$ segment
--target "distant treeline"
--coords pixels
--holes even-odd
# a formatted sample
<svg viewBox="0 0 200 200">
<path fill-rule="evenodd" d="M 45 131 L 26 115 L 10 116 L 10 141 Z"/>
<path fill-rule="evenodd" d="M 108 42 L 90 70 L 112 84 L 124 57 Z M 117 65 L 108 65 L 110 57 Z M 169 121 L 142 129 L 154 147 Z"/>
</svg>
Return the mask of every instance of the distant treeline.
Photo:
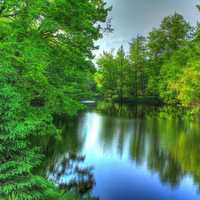
<svg viewBox="0 0 200 200">
<path fill-rule="evenodd" d="M 184 19 L 182 15 L 175 13 L 174 15 L 165 17 L 161 23 L 159 28 L 154 28 L 146 37 L 138 35 L 137 37 L 130 42 L 130 46 L 128 54 L 126 54 L 122 46 L 115 55 L 114 51 L 108 52 L 104 52 L 98 60 L 98 70 L 95 76 L 99 92 L 104 98 L 114 100 L 132 99 L 140 97 L 154 96 L 162 99 L 166 103 L 175 104 L 179 104 L 186 106 L 198 108 L 200 104 L 200 26 L 193 27 Z"/>
</svg>

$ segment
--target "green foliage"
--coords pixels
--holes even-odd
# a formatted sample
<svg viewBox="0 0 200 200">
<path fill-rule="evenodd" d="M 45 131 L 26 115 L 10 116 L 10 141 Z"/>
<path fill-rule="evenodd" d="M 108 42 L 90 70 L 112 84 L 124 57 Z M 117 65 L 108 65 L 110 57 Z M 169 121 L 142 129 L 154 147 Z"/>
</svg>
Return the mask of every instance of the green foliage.
<svg viewBox="0 0 200 200">
<path fill-rule="evenodd" d="M 132 96 L 144 96 L 146 91 L 145 90 L 147 86 L 147 70 L 145 69 L 147 61 L 146 55 L 145 38 L 139 35 L 136 39 L 134 39 L 130 45 L 130 52 L 128 56 L 125 53 L 122 46 L 117 52 L 116 55 L 109 53 L 104 52 L 104 54 L 99 59 L 97 63 L 99 65 L 99 69 L 96 74 L 95 77 L 96 82 L 99 89 L 103 94 L 105 98 L 113 99 L 118 100 L 128 99 Z"/>
<path fill-rule="evenodd" d="M 115 95 L 115 89 L 113 89 L 117 87 L 117 81 L 116 76 L 117 74 L 115 68 L 115 59 L 112 53 L 104 53 L 102 57 L 98 60 L 99 69 L 97 73 L 95 74 L 95 78 L 97 85 L 99 89 L 103 94 L 107 93 L 106 95 L 107 97 L 111 97 Z"/>
<path fill-rule="evenodd" d="M 175 50 L 179 49 L 190 36 L 190 32 L 191 28 L 190 26 L 185 20 L 181 14 L 175 13 L 174 15 L 166 17 L 162 20 L 160 27 L 158 29 L 154 29 L 153 31 L 149 33 L 148 40 L 149 38 L 148 45 L 148 46 L 150 50 L 150 55 L 154 58 L 158 58 L 163 59 L 161 58 L 167 57 L 167 58 L 171 56 Z"/>
<path fill-rule="evenodd" d="M 33 172 L 36 167 L 41 163 L 42 157 L 39 146 L 33 146 L 29 141 L 32 136 L 51 135 L 58 135 L 60 131 L 54 126 L 53 119 L 55 114 L 64 114 L 68 116 L 76 115 L 82 107 L 80 100 L 90 94 L 91 77 L 94 71 L 94 66 L 91 61 L 95 40 L 102 36 L 102 26 L 97 24 L 105 22 L 108 11 L 104 2 L 100 0 L 83 1 L 63 0 L 1 0 L 0 3 L 0 186 L 0 198 L 6 199 L 6 198 L 19 200 L 72 199 L 66 197 L 55 188 L 55 186 L 43 178 L 36 176 Z"/>
<path fill-rule="evenodd" d="M 172 104 L 181 104 L 182 106 L 191 107 L 198 111 L 200 104 L 199 72 L 200 68 L 199 60 L 200 52 L 200 41 L 199 37 L 200 33 L 199 24 L 192 34 L 192 28 L 184 19 L 181 15 L 176 13 L 172 16 L 165 17 L 161 23 L 160 27 L 149 33 L 147 39 L 142 36 L 139 36 L 130 43 L 129 56 L 124 55 L 120 57 L 126 58 L 126 62 L 121 62 L 121 60 L 114 56 L 110 53 L 105 53 L 99 60 L 99 69 L 96 74 L 98 82 L 99 88 L 105 96 L 112 94 L 123 99 L 131 99 L 149 96 L 161 97 L 165 103 Z M 121 96 L 119 88 L 126 88 L 125 95 Z M 117 84 L 121 79 L 121 87 Z M 120 63 L 121 64 L 120 71 L 119 69 Z"/>
<path fill-rule="evenodd" d="M 177 97 L 184 106 L 195 106 L 200 104 L 200 60 L 196 60 L 191 63 L 189 63 L 187 67 L 183 72 L 179 79 L 175 82 L 177 83 L 173 83 L 171 87 L 173 91 L 173 88 L 177 93 Z"/>
<path fill-rule="evenodd" d="M 163 80 L 160 74 L 162 70 L 163 66 L 173 55 L 177 50 L 181 48 L 190 37 L 191 32 L 191 28 L 190 26 L 184 19 L 180 14 L 175 13 L 175 14 L 171 16 L 165 17 L 161 23 L 160 27 L 158 29 L 154 29 L 153 31 L 149 33 L 148 38 L 148 42 L 147 47 L 148 45 L 149 59 L 149 63 L 151 67 L 149 78 L 148 82 L 149 82 L 148 86 L 151 93 L 156 95 L 160 95 L 159 90 L 159 85 Z"/>
<path fill-rule="evenodd" d="M 127 58 L 123 49 L 123 47 L 121 47 L 117 52 L 116 56 L 113 56 L 112 53 L 104 53 L 102 57 L 98 60 L 99 69 L 97 73 L 95 75 L 95 79 L 99 88 L 103 94 L 105 98 L 114 99 L 122 99 L 127 97 L 129 93 L 129 71 L 126 69 L 130 66 Z"/>
<path fill-rule="evenodd" d="M 147 53 L 146 42 L 146 38 L 142 36 L 138 36 L 137 38 L 133 40 L 130 44 L 130 53 L 129 57 L 131 65 L 130 72 L 129 76 L 131 77 L 131 84 L 132 86 L 131 91 L 134 96 L 143 96 L 147 94 L 147 74 L 149 69 L 147 65 Z"/>
</svg>

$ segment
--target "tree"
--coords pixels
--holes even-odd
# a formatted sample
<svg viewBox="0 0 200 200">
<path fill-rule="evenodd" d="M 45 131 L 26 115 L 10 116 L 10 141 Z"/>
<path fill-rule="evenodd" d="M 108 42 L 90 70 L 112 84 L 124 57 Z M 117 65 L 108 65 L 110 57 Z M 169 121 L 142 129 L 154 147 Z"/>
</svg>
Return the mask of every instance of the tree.
<svg viewBox="0 0 200 200">
<path fill-rule="evenodd" d="M 0 105 L 0 186 L 0 198 L 5 199 L 10 198 L 13 194 L 17 200 L 46 199 L 60 199 L 63 195 L 58 193 L 57 189 L 53 185 L 42 178 L 34 175 L 33 171 L 38 165 L 42 158 L 39 148 L 31 145 L 30 140 L 31 136 L 50 135 L 54 135 L 59 134 L 59 130 L 53 123 L 55 114 L 60 114 L 64 113 L 69 116 L 75 115 L 83 106 L 78 101 L 88 93 L 84 87 L 90 78 L 94 66 L 91 64 L 92 52 L 94 48 L 94 41 L 102 36 L 102 26 L 97 24 L 104 23 L 109 9 L 105 8 L 106 4 L 101 0 L 74 1 L 58 0 L 53 1 L 41 0 L 1 0 L 0 5 Z"/>
<path fill-rule="evenodd" d="M 137 98 L 140 96 L 154 96 L 156 99 L 161 98 L 165 104 L 181 104 L 182 106 L 199 108 L 200 101 L 198 84 L 199 72 L 200 39 L 199 35 L 200 32 L 199 25 L 194 29 L 185 20 L 181 15 L 175 13 L 174 15 L 165 17 L 161 23 L 160 27 L 150 32 L 146 42 L 146 37 L 138 36 L 131 43 L 128 57 L 124 52 L 123 48 L 119 49 L 115 57 L 112 53 L 110 53 L 100 59 L 100 68 L 97 72 L 99 79 L 103 83 L 100 89 L 104 88 L 104 96 L 111 94 L 111 96 L 120 99 L 128 99 Z"/>
<path fill-rule="evenodd" d="M 155 59 L 158 58 L 169 58 L 173 53 L 175 51 L 181 47 L 187 39 L 189 39 L 191 35 L 191 27 L 188 22 L 187 23 L 181 14 L 175 13 L 174 15 L 166 17 L 162 20 L 160 27 L 158 29 L 154 29 L 153 31 L 149 33 L 148 40 L 148 45 L 150 52 L 150 56 Z"/>
<path fill-rule="evenodd" d="M 159 84 L 158 83 L 162 82 L 163 78 L 163 77 L 160 76 L 160 72 L 162 67 L 165 62 L 169 60 L 172 55 L 180 48 L 184 45 L 185 41 L 186 41 L 190 38 L 191 34 L 191 27 L 185 20 L 181 14 L 175 13 L 175 14 L 171 16 L 165 17 L 161 23 L 160 27 L 158 29 L 154 29 L 153 31 L 149 33 L 148 40 L 149 57 L 149 61 L 151 68 L 151 77 L 149 80 L 149 85 L 148 83 L 149 90 L 151 90 L 153 94 L 155 94 L 159 95 L 159 87 L 158 89 Z"/>
<path fill-rule="evenodd" d="M 95 79 L 97 83 L 97 86 L 105 98 L 107 97 L 109 98 L 113 98 L 116 94 L 117 80 L 118 76 L 116 68 L 116 64 L 115 59 L 111 52 L 110 53 L 106 52 L 104 52 L 97 62 L 98 64 L 98 70 L 96 74 L 95 75 Z"/>
<path fill-rule="evenodd" d="M 122 46 L 118 49 L 117 54 L 115 59 L 116 61 L 116 70 L 118 74 L 117 83 L 117 88 L 118 99 L 122 102 L 124 98 L 125 99 L 129 97 L 129 90 L 130 85 L 129 82 L 129 70 L 128 72 L 129 66 L 129 62 L 124 51 L 123 46 Z"/>
<path fill-rule="evenodd" d="M 122 101 L 123 99 L 128 97 L 129 93 L 129 72 L 128 70 L 129 62 L 125 54 L 123 47 L 121 47 L 117 52 L 115 56 L 111 53 L 108 53 L 104 52 L 104 53 L 99 59 L 97 63 L 99 67 L 99 69 L 96 74 L 95 77 L 98 87 L 103 94 L 105 98 Z"/>
<path fill-rule="evenodd" d="M 176 82 L 171 82 L 169 86 L 173 90 L 177 93 L 177 98 L 181 103 L 184 106 L 188 107 L 188 106 L 197 108 L 198 109 L 199 109 L 200 101 L 200 62 L 199 60 L 195 60 L 191 63 L 188 63 L 188 65 L 179 78 Z"/>
<path fill-rule="evenodd" d="M 137 38 L 132 40 L 132 41 L 130 44 L 130 48 L 129 57 L 131 65 L 131 74 L 128 76 L 131 76 L 132 82 L 132 93 L 137 97 L 138 95 L 143 96 L 145 95 L 146 91 L 147 77 L 146 70 L 147 56 L 146 41 L 145 37 L 141 36 L 137 36 Z"/>
</svg>

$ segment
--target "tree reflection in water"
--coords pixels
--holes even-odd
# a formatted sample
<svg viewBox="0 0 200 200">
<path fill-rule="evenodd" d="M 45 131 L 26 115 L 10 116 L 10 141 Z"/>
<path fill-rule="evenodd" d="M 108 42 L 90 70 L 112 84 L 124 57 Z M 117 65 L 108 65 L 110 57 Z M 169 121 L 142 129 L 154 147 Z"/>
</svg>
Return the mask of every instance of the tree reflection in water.
<svg viewBox="0 0 200 200">
<path fill-rule="evenodd" d="M 126 183 L 124 191 L 128 188 L 135 187 L 143 180 L 133 180 L 132 174 L 140 173 L 140 169 L 145 169 L 145 173 L 144 177 L 156 177 L 150 174 L 155 174 L 159 181 L 159 188 L 168 188 L 167 190 L 163 189 L 160 193 L 167 194 L 166 191 L 170 192 L 177 191 L 183 184 L 187 177 L 192 181 L 186 186 L 196 192 L 196 188 L 200 186 L 200 158 L 199 154 L 200 150 L 200 126 L 199 121 L 194 121 L 187 118 L 188 116 L 181 111 L 176 110 L 169 107 L 160 107 L 156 106 L 108 104 L 100 103 L 96 108 L 92 108 L 81 114 L 77 120 L 71 124 L 64 122 L 61 127 L 63 131 L 63 135 L 62 140 L 55 145 L 54 143 L 48 143 L 48 150 L 46 156 L 47 160 L 44 166 L 48 166 L 47 172 L 47 176 L 58 185 L 62 188 L 77 191 L 82 194 L 91 190 L 93 185 L 92 194 L 102 195 L 105 189 L 104 185 L 113 185 L 117 187 L 118 183 L 121 188 L 121 184 L 113 180 L 119 175 L 119 179 Z M 107 191 L 111 194 L 120 194 L 120 191 L 111 190 Z M 84 163 L 95 165 L 94 171 L 91 167 L 85 167 Z M 95 188 L 99 188 L 100 193 L 94 193 Z M 120 174 L 124 174 L 128 168 L 127 176 L 120 176 Z M 104 174 L 107 169 L 111 171 L 111 173 Z M 70 154 L 65 152 L 77 152 L 77 154 Z M 86 159 L 79 154 L 86 154 Z M 97 182 L 102 178 L 106 181 Z M 155 185 L 148 185 L 153 189 Z M 120 166 L 116 166 L 116 161 Z M 183 198 L 186 193 L 183 192 Z M 129 179 L 131 183 L 129 186 Z"/>
<path fill-rule="evenodd" d="M 47 171 L 47 175 L 51 181 L 52 181 L 58 185 L 61 189 L 74 191 L 77 192 L 82 195 L 88 193 L 92 188 L 95 183 L 92 171 L 93 169 L 92 167 L 88 167 L 84 166 L 84 163 L 85 157 L 81 155 L 77 155 L 76 153 L 67 153 L 67 154 L 55 162 L 55 165 L 49 166 L 49 168 Z"/>
<path fill-rule="evenodd" d="M 149 170 L 159 174 L 160 181 L 164 184 L 168 184 L 173 188 L 179 186 L 182 180 L 186 175 L 190 175 L 197 184 L 200 190 L 200 161 L 199 157 L 200 147 L 200 131 L 199 116 L 193 116 L 193 121 L 189 111 L 188 113 L 183 109 L 167 106 L 162 107 L 150 105 L 132 105 L 116 104 L 101 102 L 97 103 L 97 109 L 100 113 L 104 113 L 108 116 L 116 116 L 121 117 L 119 121 L 121 122 L 119 129 L 125 129 L 120 132 L 120 138 L 119 144 L 127 139 L 122 137 L 127 137 L 127 133 L 130 128 L 130 124 L 134 124 L 133 128 L 132 138 L 130 141 L 130 145 L 129 154 L 132 160 L 136 161 L 136 165 L 142 165 L 142 163 L 146 162 Z M 116 124 L 114 118 L 107 118 L 102 127 L 104 128 L 101 133 L 102 135 L 101 139 L 105 141 L 111 146 L 112 141 L 114 141 Z M 122 121 L 125 119 L 135 119 L 131 122 Z"/>
</svg>

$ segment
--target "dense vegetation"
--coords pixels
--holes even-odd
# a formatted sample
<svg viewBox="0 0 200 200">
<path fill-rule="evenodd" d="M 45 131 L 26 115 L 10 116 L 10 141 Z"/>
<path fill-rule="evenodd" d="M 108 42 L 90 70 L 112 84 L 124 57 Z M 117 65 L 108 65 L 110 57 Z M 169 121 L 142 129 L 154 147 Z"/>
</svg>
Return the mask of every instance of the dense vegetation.
<svg viewBox="0 0 200 200">
<path fill-rule="evenodd" d="M 93 78 L 95 68 L 92 62 L 93 57 L 92 52 L 95 48 L 94 41 L 99 39 L 104 31 L 110 28 L 109 24 L 105 25 L 109 10 L 103 0 L 0 0 L 0 200 L 66 200 L 79 198 L 68 192 L 61 190 L 52 183 L 34 172 L 43 160 L 43 156 L 39 142 L 37 146 L 31 143 L 32 138 L 44 136 L 60 137 L 61 130 L 55 124 L 55 118 L 62 115 L 69 117 L 75 116 L 83 107 L 80 101 L 91 96 L 91 92 L 96 87 Z M 99 90 L 105 98 L 118 99 L 133 98 L 143 96 L 154 96 L 162 98 L 166 103 L 179 103 L 185 106 L 191 106 L 198 108 L 200 101 L 200 27 L 192 28 L 179 13 L 165 18 L 158 29 L 154 29 L 147 38 L 139 36 L 131 42 L 128 56 L 121 47 L 115 56 L 113 53 L 106 53 L 98 60 L 99 68 L 95 76 Z"/>
<path fill-rule="evenodd" d="M 30 138 L 34 136 L 49 135 L 59 135 L 59 130 L 54 124 L 54 116 L 64 114 L 68 116 L 74 116 L 82 107 L 79 101 L 86 96 L 89 97 L 88 88 L 92 87 L 93 83 L 91 78 L 94 71 L 94 67 L 91 61 L 92 55 L 92 50 L 95 48 L 94 41 L 101 37 L 104 27 L 109 9 L 102 0 L 36 0 L 0 0 L 0 199 L 20 200 L 71 199 L 71 195 L 60 191 L 51 183 L 42 177 L 34 175 L 34 170 L 40 163 L 42 159 L 42 155 L 39 146 L 31 145 Z"/>
<path fill-rule="evenodd" d="M 164 18 L 159 28 L 155 28 L 148 34 L 147 38 L 142 36 L 138 36 L 130 42 L 130 51 L 126 54 L 122 46 L 115 54 L 115 51 L 110 52 L 106 52 L 98 59 L 98 70 L 95 76 L 99 91 L 105 98 L 113 100 L 123 100 L 148 97 L 155 97 L 161 99 L 166 103 L 171 104 L 181 104 L 182 106 L 191 107 L 198 110 L 200 106 L 200 51 L 200 32 L 199 25 L 194 28 L 179 14 L 175 13 L 176 14 Z"/>
</svg>

